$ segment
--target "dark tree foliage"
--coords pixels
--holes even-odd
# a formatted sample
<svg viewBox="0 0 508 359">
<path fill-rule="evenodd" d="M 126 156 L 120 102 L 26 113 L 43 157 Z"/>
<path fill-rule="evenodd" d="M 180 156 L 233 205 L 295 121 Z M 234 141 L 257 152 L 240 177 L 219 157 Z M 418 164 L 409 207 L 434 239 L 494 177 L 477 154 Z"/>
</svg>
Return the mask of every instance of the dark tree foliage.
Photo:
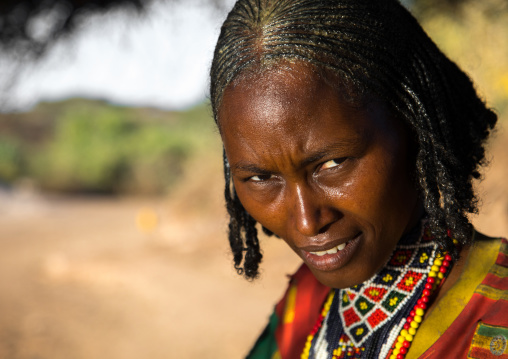
<svg viewBox="0 0 508 359">
<path fill-rule="evenodd" d="M 0 4 L 0 48 L 3 53 L 7 53 L 29 55 L 37 57 L 43 54 L 46 48 L 61 38 L 72 33 L 79 21 L 85 16 L 122 8 L 139 12 L 146 8 L 150 1 L 144 0 L 2 0 Z M 37 27 L 37 22 L 45 21 L 43 29 Z"/>
</svg>

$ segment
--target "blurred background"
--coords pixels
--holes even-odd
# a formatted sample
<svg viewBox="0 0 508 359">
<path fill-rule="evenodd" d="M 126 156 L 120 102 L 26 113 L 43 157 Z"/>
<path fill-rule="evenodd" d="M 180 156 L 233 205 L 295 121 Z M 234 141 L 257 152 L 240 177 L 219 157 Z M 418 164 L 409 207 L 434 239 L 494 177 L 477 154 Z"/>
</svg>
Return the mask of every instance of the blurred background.
<svg viewBox="0 0 508 359">
<path fill-rule="evenodd" d="M 240 278 L 232 268 L 226 237 L 227 224 L 222 195 L 221 145 L 206 98 L 211 57 L 221 23 L 234 0 L 143 1 L 135 0 L 25 0 L 1 2 L 0 8 L 0 312 L 0 358 L 26 359 L 157 358 L 242 358 L 264 326 L 276 300 L 283 294 L 288 275 L 298 267 L 300 261 L 280 240 L 263 238 L 264 260 L 261 279 L 251 283 Z M 406 0 L 406 4 L 445 53 L 470 74 L 483 98 L 499 113 L 499 127 L 489 146 L 490 165 L 478 187 L 482 202 L 480 214 L 472 220 L 486 234 L 494 236 L 508 235 L 508 162 L 506 125 L 508 114 L 508 6 L 506 0 Z"/>
</svg>

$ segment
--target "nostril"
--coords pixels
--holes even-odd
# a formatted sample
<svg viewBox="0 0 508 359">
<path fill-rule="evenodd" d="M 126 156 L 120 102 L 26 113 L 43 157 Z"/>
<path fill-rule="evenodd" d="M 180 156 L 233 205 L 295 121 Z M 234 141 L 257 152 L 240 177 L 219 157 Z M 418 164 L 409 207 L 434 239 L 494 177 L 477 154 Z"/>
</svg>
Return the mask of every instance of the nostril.
<svg viewBox="0 0 508 359">
<path fill-rule="evenodd" d="M 319 229 L 318 234 L 321 234 L 326 232 L 331 226 L 333 222 L 331 223 L 329 223 L 320 228 L 320 231 Z"/>
<path fill-rule="evenodd" d="M 320 227 L 318 233 L 320 234 L 325 232 L 330 228 L 332 224 L 336 222 L 343 216 L 342 213 L 336 210 L 331 208 L 327 208 L 320 211 L 319 216 Z"/>
<path fill-rule="evenodd" d="M 342 217 L 342 214 L 338 211 L 331 209 L 324 209 L 317 207 L 316 209 L 315 207 L 311 213 L 307 207 L 307 212 L 300 212 L 298 217 L 296 219 L 296 226 L 299 232 L 307 236 L 313 236 L 324 233 L 329 230 L 332 225 Z"/>
</svg>

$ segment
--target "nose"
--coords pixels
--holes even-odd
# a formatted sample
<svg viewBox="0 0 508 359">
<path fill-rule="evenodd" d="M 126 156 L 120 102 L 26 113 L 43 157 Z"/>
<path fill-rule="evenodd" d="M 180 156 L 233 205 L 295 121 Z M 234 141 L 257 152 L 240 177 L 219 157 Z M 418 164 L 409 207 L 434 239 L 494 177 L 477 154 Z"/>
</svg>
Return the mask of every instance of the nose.
<svg viewBox="0 0 508 359">
<path fill-rule="evenodd" d="M 294 226 L 300 233 L 308 237 L 315 236 L 326 231 L 329 226 L 341 217 L 341 213 L 324 202 L 322 193 L 318 193 L 307 185 L 298 185 L 292 190 L 293 204 L 292 202 Z"/>
</svg>

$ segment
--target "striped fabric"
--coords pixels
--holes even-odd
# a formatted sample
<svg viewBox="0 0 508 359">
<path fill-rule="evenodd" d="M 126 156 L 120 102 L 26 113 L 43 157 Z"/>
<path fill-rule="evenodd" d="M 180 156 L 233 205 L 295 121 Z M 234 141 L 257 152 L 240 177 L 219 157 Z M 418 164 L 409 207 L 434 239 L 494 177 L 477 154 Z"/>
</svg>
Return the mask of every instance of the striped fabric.
<svg viewBox="0 0 508 359">
<path fill-rule="evenodd" d="M 481 322 L 477 325 L 468 355 L 467 359 L 480 359 L 484 358 L 489 359 L 508 359 L 508 347 L 507 343 L 508 335 L 508 328 L 488 325 Z"/>
</svg>

